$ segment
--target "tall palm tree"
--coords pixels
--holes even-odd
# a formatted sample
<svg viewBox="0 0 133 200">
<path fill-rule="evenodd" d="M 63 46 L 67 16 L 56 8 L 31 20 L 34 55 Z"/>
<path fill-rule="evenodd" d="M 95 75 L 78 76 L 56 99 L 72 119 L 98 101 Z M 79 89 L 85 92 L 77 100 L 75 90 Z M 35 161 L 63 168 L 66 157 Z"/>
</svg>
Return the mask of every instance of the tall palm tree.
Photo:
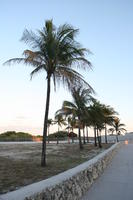
<svg viewBox="0 0 133 200">
<path fill-rule="evenodd" d="M 78 128 L 79 144 L 81 150 L 83 147 L 81 139 L 81 131 L 82 123 L 82 119 L 85 114 L 86 110 L 86 105 L 92 100 L 92 96 L 91 95 L 94 91 L 92 89 L 88 88 L 89 89 L 84 89 L 80 86 L 81 87 L 74 87 L 72 90 L 72 94 L 73 102 L 68 101 L 64 101 L 61 109 L 56 112 L 58 113 L 62 113 L 64 115 L 72 115 L 76 120 L 77 118 L 77 125 L 76 125 Z"/>
<path fill-rule="evenodd" d="M 41 165 L 44 166 L 46 165 L 46 146 L 47 128 L 47 124 L 49 109 L 50 100 L 51 82 L 52 78 L 54 85 L 56 89 L 56 85 L 61 83 L 66 86 L 70 89 L 75 85 L 83 84 L 87 84 L 82 77 L 74 68 L 77 67 L 84 69 L 90 68 L 91 64 L 85 57 L 85 54 L 90 51 L 81 47 L 81 45 L 74 39 L 78 32 L 78 29 L 74 29 L 73 27 L 68 24 L 65 24 L 56 28 L 51 20 L 47 20 L 42 30 L 39 30 L 37 34 L 31 31 L 25 30 L 22 37 L 22 41 L 29 44 L 31 48 L 24 51 L 23 57 L 19 58 L 14 58 L 7 61 L 6 63 L 10 64 L 15 63 L 22 63 L 30 65 L 34 67 L 34 69 L 31 73 L 31 78 L 40 72 L 44 71 L 46 74 L 47 86 L 46 105 L 43 130 L 42 154 L 41 159 Z"/>
<path fill-rule="evenodd" d="M 126 124 L 120 123 L 120 119 L 117 117 L 115 117 L 111 124 L 112 128 L 109 129 L 110 132 L 114 132 L 115 130 L 116 134 L 116 141 L 119 142 L 118 135 L 122 132 L 126 131 L 125 127 L 124 129 L 125 125 Z"/>
</svg>

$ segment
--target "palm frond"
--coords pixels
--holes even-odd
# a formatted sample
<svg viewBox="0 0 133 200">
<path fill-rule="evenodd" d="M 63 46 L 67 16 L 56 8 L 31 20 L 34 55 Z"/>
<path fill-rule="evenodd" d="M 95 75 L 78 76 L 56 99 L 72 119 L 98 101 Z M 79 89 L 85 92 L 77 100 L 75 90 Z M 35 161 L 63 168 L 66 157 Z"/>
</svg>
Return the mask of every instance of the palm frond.
<svg viewBox="0 0 133 200">
<path fill-rule="evenodd" d="M 64 42 L 65 40 L 68 41 L 73 40 L 75 36 L 76 36 L 79 31 L 79 29 L 74 29 L 73 26 L 72 26 L 68 24 L 63 24 L 65 25 L 59 26 L 57 33 L 58 40 L 61 42 Z"/>
<path fill-rule="evenodd" d="M 39 73 L 43 70 L 44 70 L 44 64 L 43 66 L 39 66 L 36 68 L 30 73 L 31 79 L 32 81 L 33 76 L 38 74 Z"/>
<path fill-rule="evenodd" d="M 23 42 L 27 43 L 34 49 L 38 48 L 38 50 L 41 44 L 41 38 L 36 34 L 32 31 L 28 31 L 26 28 L 23 33 L 23 35 L 21 39 L 21 41 L 25 41 Z"/>
<path fill-rule="evenodd" d="M 69 101 L 64 101 L 62 106 L 63 108 L 66 107 L 68 108 L 77 109 L 76 105 L 73 103 Z"/>
<path fill-rule="evenodd" d="M 17 63 L 15 64 L 20 64 L 21 63 L 26 65 L 30 65 L 34 67 L 38 67 L 40 64 L 41 63 L 35 60 L 32 60 L 29 58 L 24 59 L 26 58 L 12 58 L 14 59 L 10 59 L 5 62 L 4 65 L 11 65 Z"/>
<path fill-rule="evenodd" d="M 21 62 L 25 63 L 25 58 L 12 58 L 14 59 L 10 59 L 3 63 L 5 64 L 2 65 L 11 65 L 16 63 L 17 64 L 21 63 Z"/>
<path fill-rule="evenodd" d="M 94 89 L 84 80 L 81 74 L 80 74 L 76 71 L 71 68 L 61 67 L 63 66 L 58 66 L 57 72 L 56 70 L 54 74 L 54 75 L 56 79 L 57 84 L 60 85 L 58 84 L 63 83 L 64 86 L 68 86 L 66 87 L 70 90 L 72 90 L 72 88 L 79 86 L 85 87 L 90 89 L 93 94 L 95 93 Z"/>
</svg>

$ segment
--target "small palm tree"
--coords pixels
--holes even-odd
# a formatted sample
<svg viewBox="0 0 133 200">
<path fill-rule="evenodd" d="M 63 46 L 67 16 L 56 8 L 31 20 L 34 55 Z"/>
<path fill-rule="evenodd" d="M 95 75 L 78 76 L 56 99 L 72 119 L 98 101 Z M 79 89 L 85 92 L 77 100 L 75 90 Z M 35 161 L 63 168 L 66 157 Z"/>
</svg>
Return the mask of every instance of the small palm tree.
<svg viewBox="0 0 133 200">
<path fill-rule="evenodd" d="M 73 132 L 73 130 L 76 124 L 76 120 L 74 116 L 69 116 L 67 120 L 68 120 L 68 125 L 72 132 Z"/>
<path fill-rule="evenodd" d="M 103 104 L 101 104 L 101 110 L 103 113 L 103 118 L 105 133 L 105 143 L 109 142 L 107 140 L 107 125 L 110 125 L 114 119 L 115 115 L 118 114 L 114 109 L 114 108 L 111 107 L 111 106 Z"/>
<path fill-rule="evenodd" d="M 29 44 L 31 48 L 24 51 L 23 57 L 19 58 L 15 58 L 11 59 L 6 62 L 7 64 L 18 63 L 22 63 L 26 64 L 33 66 L 34 70 L 31 73 L 31 78 L 40 72 L 46 72 L 47 89 L 45 113 L 43 131 L 42 155 L 41 158 L 41 165 L 44 166 L 46 165 L 46 148 L 47 126 L 50 100 L 51 82 L 51 78 L 56 89 L 56 85 L 61 83 L 71 90 L 72 87 L 78 85 L 84 85 L 84 84 L 89 86 L 84 80 L 82 76 L 74 69 L 77 68 L 88 69 L 91 67 L 91 63 L 85 58 L 85 54 L 90 52 L 86 49 L 81 47 L 81 45 L 74 39 L 78 32 L 78 29 L 74 29 L 71 25 L 65 24 L 56 28 L 51 20 L 47 20 L 43 29 L 38 31 L 38 34 L 36 34 L 31 31 L 25 30 L 23 34 L 22 41 Z"/>
<path fill-rule="evenodd" d="M 65 129 L 68 129 L 68 134 L 69 136 L 69 132 L 70 128 L 72 132 L 72 143 L 74 143 L 74 133 L 73 133 L 76 123 L 76 118 L 75 117 L 71 115 L 70 117 L 70 114 L 67 118 L 68 123 L 68 127 Z"/>
<path fill-rule="evenodd" d="M 119 142 L 118 135 L 122 132 L 126 131 L 125 127 L 124 129 L 125 124 L 121 123 L 120 124 L 120 119 L 117 117 L 115 117 L 111 124 L 112 128 L 109 129 L 109 131 L 113 133 L 115 130 L 116 134 L 116 141 Z"/>
<path fill-rule="evenodd" d="M 60 128 L 63 124 L 65 127 L 66 123 L 65 120 L 61 114 L 57 114 L 55 115 L 55 119 L 54 123 L 58 125 L 58 133 L 59 131 L 59 126 Z"/>
</svg>

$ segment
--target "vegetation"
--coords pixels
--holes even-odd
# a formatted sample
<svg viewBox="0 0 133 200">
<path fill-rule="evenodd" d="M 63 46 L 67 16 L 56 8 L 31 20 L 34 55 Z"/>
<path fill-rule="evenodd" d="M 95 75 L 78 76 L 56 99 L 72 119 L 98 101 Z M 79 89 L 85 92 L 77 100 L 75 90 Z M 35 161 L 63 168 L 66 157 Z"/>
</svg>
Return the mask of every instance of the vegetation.
<svg viewBox="0 0 133 200">
<path fill-rule="evenodd" d="M 78 137 L 76 136 L 78 135 L 72 132 L 68 133 L 67 131 L 58 131 L 54 133 L 53 133 L 48 136 L 48 138 L 52 139 L 59 138 L 73 137 Z"/>
<path fill-rule="evenodd" d="M 85 54 L 90 52 L 81 46 L 75 39 L 75 37 L 78 33 L 78 29 L 74 29 L 71 25 L 65 24 L 56 28 L 51 20 L 47 20 L 43 29 L 38 31 L 38 34 L 36 34 L 31 31 L 25 30 L 23 34 L 22 40 L 30 45 L 32 49 L 25 50 L 23 54 L 25 56 L 21 58 L 14 58 L 7 61 L 6 63 L 10 64 L 15 63 L 22 63 L 30 65 L 34 67 L 34 69 L 31 73 L 31 78 L 40 72 L 44 71 L 46 74 L 47 86 L 46 105 L 44 121 L 43 136 L 42 150 L 41 163 L 42 167 L 46 165 L 46 147 L 47 127 L 49 108 L 50 101 L 51 81 L 52 78 L 53 82 L 56 89 L 56 85 L 61 83 L 65 86 L 70 90 L 73 86 L 80 85 L 86 85 L 90 87 L 88 83 L 84 81 L 83 77 L 77 72 L 76 68 L 89 69 L 92 64 L 85 58 Z"/>
<path fill-rule="evenodd" d="M 80 86 L 81 87 L 73 88 L 72 89 L 72 94 L 73 102 L 68 101 L 64 101 L 61 109 L 57 111 L 57 114 L 67 117 L 68 116 L 73 116 L 74 119 L 76 119 L 75 127 L 77 124 L 78 129 L 79 145 L 81 150 L 83 147 L 81 139 L 81 127 L 83 127 L 83 118 L 85 114 L 86 110 L 86 106 L 92 99 L 92 95 L 91 97 L 92 90 L 90 89 L 84 89 Z"/>
<path fill-rule="evenodd" d="M 51 125 L 53 125 L 53 120 L 52 119 L 48 119 L 47 123 L 47 127 L 48 135 L 49 137 L 49 133 L 50 131 L 49 130 Z"/>
<path fill-rule="evenodd" d="M 88 108 L 88 116 L 90 120 L 89 123 L 90 121 L 90 127 L 91 125 L 94 129 L 95 146 L 97 146 L 97 142 L 96 138 L 98 138 L 98 142 L 100 149 L 101 147 L 101 131 L 104 130 L 105 130 L 105 141 L 107 144 L 107 125 L 111 125 L 112 122 L 114 118 L 114 115 L 118 113 L 113 109 L 113 108 L 108 105 L 102 104 L 98 101 L 97 100 L 93 100 L 93 104 L 89 107 Z"/>
<path fill-rule="evenodd" d="M 63 126 L 61 125 L 66 125 L 65 119 L 63 119 L 62 115 L 58 114 L 56 114 L 55 117 L 55 124 L 59 125 L 58 126 L 58 133 L 60 131 L 59 128 Z"/>
<path fill-rule="evenodd" d="M 68 132 L 66 131 L 58 131 L 49 135 L 49 138 L 57 138 L 58 137 L 59 138 L 63 138 L 68 137 Z"/>
<path fill-rule="evenodd" d="M 126 130 L 122 127 L 125 125 L 120 123 L 120 119 L 117 117 L 118 113 L 110 106 L 102 103 L 95 99 L 92 95 L 96 94 L 95 93 L 91 86 L 87 83 L 79 72 L 79 68 L 85 70 L 91 68 L 91 62 L 86 58 L 86 54 L 90 53 L 88 49 L 82 47 L 75 39 L 77 34 L 79 30 L 68 24 L 61 25 L 58 28 L 54 25 L 52 20 L 46 20 L 44 27 L 35 34 L 35 33 L 26 29 L 24 32 L 21 40 L 30 45 L 30 49 L 26 49 L 23 53 L 23 57 L 19 58 L 15 58 L 11 59 L 6 62 L 7 64 L 18 63 L 22 63 L 30 65 L 34 68 L 31 74 L 31 78 L 40 72 L 44 72 L 46 74 L 47 90 L 43 131 L 42 153 L 41 156 L 41 166 L 46 166 L 46 144 L 47 138 L 54 138 L 61 137 L 72 136 L 72 141 L 74 136 L 73 131 L 76 127 L 78 130 L 79 146 L 81 150 L 86 143 L 86 135 L 88 143 L 88 129 L 93 127 L 94 133 L 94 145 L 102 148 L 101 133 L 104 129 L 105 139 L 105 143 L 108 143 L 107 139 L 108 127 L 110 132 L 116 132 L 117 142 L 118 140 L 118 136 L 121 132 Z M 64 100 L 62 107 L 55 114 L 55 119 L 53 120 L 48 118 L 49 113 L 50 99 L 51 88 L 52 80 L 56 91 L 56 86 L 61 84 L 67 88 L 71 93 L 72 97 L 72 101 Z M 50 126 L 57 123 L 58 127 L 58 132 L 49 135 Z M 61 126 L 65 126 L 67 131 L 60 131 Z M 83 142 L 82 144 L 81 135 L 83 135 Z M 29 138 L 32 136 L 28 136 Z"/>
<path fill-rule="evenodd" d="M 2 133 L 0 135 L 0 140 L 14 141 L 19 140 L 28 140 L 32 141 L 32 135 L 28 133 L 20 132 L 10 131 L 6 131 L 8 132 Z"/>
<path fill-rule="evenodd" d="M 123 132 L 124 132 L 127 130 L 123 127 L 125 127 L 125 124 L 121 123 L 119 118 L 117 117 L 115 117 L 111 124 L 112 128 L 109 129 L 109 132 L 114 133 L 115 132 L 116 134 L 116 138 L 117 142 L 119 141 L 118 136 L 119 135 Z"/>
</svg>

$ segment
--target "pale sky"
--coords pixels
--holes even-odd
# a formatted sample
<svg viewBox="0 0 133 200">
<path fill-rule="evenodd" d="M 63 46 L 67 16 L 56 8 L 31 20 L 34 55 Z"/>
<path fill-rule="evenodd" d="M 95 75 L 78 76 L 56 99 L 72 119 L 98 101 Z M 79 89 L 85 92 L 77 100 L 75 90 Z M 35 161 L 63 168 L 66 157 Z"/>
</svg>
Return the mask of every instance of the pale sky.
<svg viewBox="0 0 133 200">
<path fill-rule="evenodd" d="M 93 63 L 93 71 L 87 71 L 83 73 L 85 79 L 95 90 L 97 94 L 96 98 L 100 100 L 101 102 L 112 106 L 118 111 L 121 122 L 125 123 L 128 131 L 133 131 L 133 126 L 132 122 L 133 116 L 133 105 L 132 107 L 133 91 L 132 87 L 133 85 L 133 0 L 66 0 L 37 0 L 39 1 L 27 0 L 20 1 L 14 0 L 0 0 L 0 23 L 1 27 L 0 36 L 0 90 L 1 94 L 0 103 L 0 132 L 11 130 L 30 132 L 34 134 L 42 134 L 43 121 L 45 109 L 46 87 L 45 73 L 37 76 L 30 82 L 30 72 L 32 71 L 32 67 L 21 65 L 5 66 L 1 65 L 8 59 L 16 57 L 21 57 L 23 50 L 29 48 L 23 43 L 19 41 L 25 28 L 35 31 L 43 27 L 45 20 L 49 19 L 53 19 L 53 22 L 57 27 L 62 24 L 67 22 L 80 30 L 77 40 L 85 47 L 89 49 L 94 53 L 87 58 Z M 53 89 L 51 93 L 50 110 L 49 118 L 53 118 L 55 111 L 61 107 L 63 100 L 71 100 L 71 95 L 61 87 L 55 93 Z"/>
</svg>

